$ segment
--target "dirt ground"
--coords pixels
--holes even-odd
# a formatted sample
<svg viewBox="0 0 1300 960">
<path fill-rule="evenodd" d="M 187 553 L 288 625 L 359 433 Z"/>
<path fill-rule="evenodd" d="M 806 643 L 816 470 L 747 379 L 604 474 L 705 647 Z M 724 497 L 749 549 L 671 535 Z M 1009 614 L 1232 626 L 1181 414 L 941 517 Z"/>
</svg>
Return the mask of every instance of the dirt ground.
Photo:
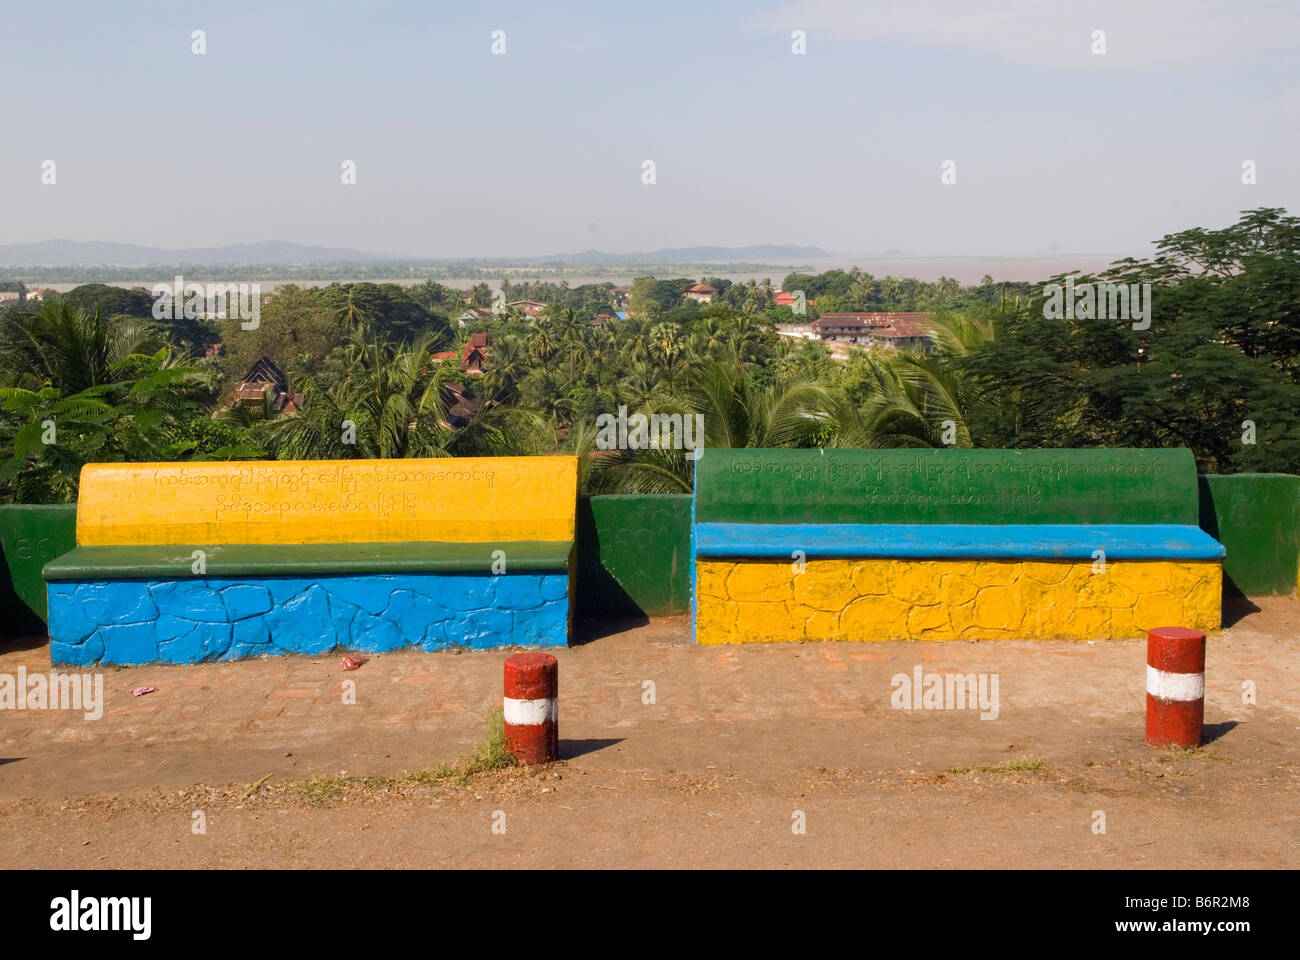
<svg viewBox="0 0 1300 960">
<path fill-rule="evenodd" d="M 1300 866 L 1300 600 L 1267 598 L 1237 602 L 1207 648 L 1206 749 L 1186 757 L 1144 745 L 1145 641 L 743 645 L 729 648 L 694 646 L 685 618 L 587 625 L 581 643 L 559 653 L 561 763 L 483 773 L 462 784 L 354 784 L 315 802 L 287 782 L 331 773 L 388 778 L 467 754 L 481 741 L 484 715 L 501 701 L 503 652 L 380 654 L 355 672 L 341 672 L 338 656 L 105 670 L 103 718 L 56 710 L 0 711 L 0 867 L 900 867 L 1214 868 Z M 970 710 L 899 710 L 891 706 L 891 676 L 925 671 L 997 675 L 1000 705 L 996 720 Z M 43 641 L 0 647 L 0 675 L 50 670 Z M 356 680 L 356 704 L 343 703 L 344 680 Z M 1253 682 L 1257 703 L 1242 702 L 1245 682 Z M 132 698 L 141 684 L 159 691 Z"/>
</svg>

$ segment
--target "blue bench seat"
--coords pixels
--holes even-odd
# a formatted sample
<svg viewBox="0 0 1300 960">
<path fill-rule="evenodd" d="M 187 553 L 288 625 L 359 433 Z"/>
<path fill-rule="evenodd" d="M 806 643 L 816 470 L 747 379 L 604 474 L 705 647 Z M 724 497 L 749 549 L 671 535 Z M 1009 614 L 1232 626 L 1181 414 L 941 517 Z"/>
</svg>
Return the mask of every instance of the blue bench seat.
<svg viewBox="0 0 1300 960">
<path fill-rule="evenodd" d="M 1110 524 L 1106 525 L 1060 524 L 798 524 L 698 523 L 694 529 L 696 556 L 718 558 L 789 558 L 797 550 L 809 558 L 875 558 L 1087 561 L 1100 549 L 1108 560 L 1222 560 L 1226 548 L 1198 527 L 1172 524 Z"/>
</svg>

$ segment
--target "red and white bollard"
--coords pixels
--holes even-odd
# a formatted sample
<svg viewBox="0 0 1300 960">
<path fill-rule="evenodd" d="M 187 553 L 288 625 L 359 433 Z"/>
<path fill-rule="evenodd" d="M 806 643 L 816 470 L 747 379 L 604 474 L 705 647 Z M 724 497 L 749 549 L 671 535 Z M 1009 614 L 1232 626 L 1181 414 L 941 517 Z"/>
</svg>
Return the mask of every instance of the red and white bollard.
<svg viewBox="0 0 1300 960">
<path fill-rule="evenodd" d="M 1161 627 L 1148 631 L 1146 737 L 1149 745 L 1194 748 L 1202 745 L 1204 699 L 1205 633 L 1178 627 Z"/>
<path fill-rule="evenodd" d="M 529 652 L 511 655 L 504 663 L 504 723 L 506 747 L 516 759 L 525 764 L 550 763 L 558 758 L 558 664 L 556 658 L 546 653 Z"/>
</svg>

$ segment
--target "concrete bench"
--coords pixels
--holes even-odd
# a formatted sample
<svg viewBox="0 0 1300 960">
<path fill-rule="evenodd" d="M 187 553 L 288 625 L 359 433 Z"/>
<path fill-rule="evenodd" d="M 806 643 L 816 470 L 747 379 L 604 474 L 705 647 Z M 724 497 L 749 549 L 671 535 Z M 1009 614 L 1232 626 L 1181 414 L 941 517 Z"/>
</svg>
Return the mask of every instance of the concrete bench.
<svg viewBox="0 0 1300 960">
<path fill-rule="evenodd" d="M 1197 471 L 1188 450 L 707 450 L 696 466 L 692 536 L 696 641 L 706 644 L 756 641 L 1029 638 L 1140 638 L 1149 627 L 1176 625 L 1205 630 L 1220 627 L 1223 546 L 1198 527 Z"/>
<path fill-rule="evenodd" d="M 374 652 L 412 646 L 430 651 L 455 646 L 564 645 L 572 617 L 577 464 L 575 457 L 87 465 L 82 471 L 75 549 L 46 564 L 52 663 L 78 664 L 183 663 L 283 653 L 319 654 L 339 647 Z"/>
</svg>

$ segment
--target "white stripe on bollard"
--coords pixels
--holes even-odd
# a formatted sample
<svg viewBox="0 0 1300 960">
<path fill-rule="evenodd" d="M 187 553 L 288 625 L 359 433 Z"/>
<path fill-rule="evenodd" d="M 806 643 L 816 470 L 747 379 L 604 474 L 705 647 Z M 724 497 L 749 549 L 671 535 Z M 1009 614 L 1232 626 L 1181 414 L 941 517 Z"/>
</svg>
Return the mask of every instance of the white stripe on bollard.
<svg viewBox="0 0 1300 960">
<path fill-rule="evenodd" d="M 522 700 L 505 697 L 504 702 L 504 723 L 511 725 L 537 725 L 558 721 L 558 698 L 550 698 L 531 700 Z"/>
<path fill-rule="evenodd" d="M 1169 701 L 1185 701 L 1202 699 L 1204 695 L 1204 674 L 1171 673 L 1162 671 L 1148 665 L 1147 670 L 1146 692 L 1159 699 Z"/>
</svg>

